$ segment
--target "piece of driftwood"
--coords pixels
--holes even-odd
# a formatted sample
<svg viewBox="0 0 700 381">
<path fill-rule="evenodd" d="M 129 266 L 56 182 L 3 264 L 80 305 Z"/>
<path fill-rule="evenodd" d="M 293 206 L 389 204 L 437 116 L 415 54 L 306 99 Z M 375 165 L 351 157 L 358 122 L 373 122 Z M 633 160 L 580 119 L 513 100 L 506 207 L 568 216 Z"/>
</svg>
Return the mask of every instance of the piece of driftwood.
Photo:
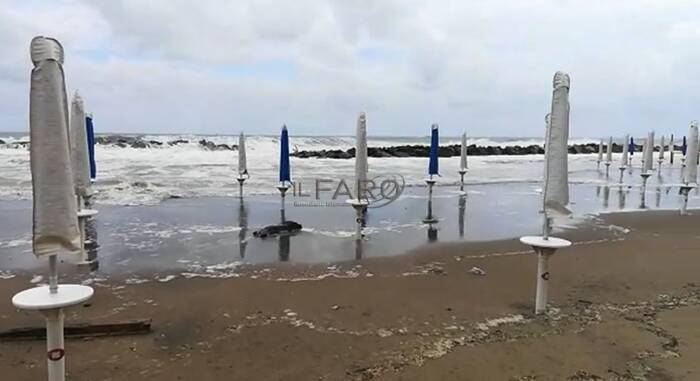
<svg viewBox="0 0 700 381">
<path fill-rule="evenodd" d="M 151 319 L 144 319 L 124 322 L 97 324 L 78 324 L 64 327 L 64 334 L 66 338 L 104 337 L 105 336 L 118 336 L 146 334 L 151 332 Z M 37 340 L 42 340 L 46 338 L 46 327 L 26 327 L 24 328 L 16 328 L 4 331 L 0 331 L 0 341 Z"/>
</svg>

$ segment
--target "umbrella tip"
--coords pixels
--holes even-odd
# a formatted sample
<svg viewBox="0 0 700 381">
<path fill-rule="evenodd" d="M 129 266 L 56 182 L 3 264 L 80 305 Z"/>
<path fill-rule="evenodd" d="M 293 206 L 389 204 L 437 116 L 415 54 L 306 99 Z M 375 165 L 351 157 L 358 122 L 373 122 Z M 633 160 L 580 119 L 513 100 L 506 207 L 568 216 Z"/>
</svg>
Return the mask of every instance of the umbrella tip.
<svg viewBox="0 0 700 381">
<path fill-rule="evenodd" d="M 438 129 L 438 125 L 437 123 L 433 123 L 431 127 L 431 129 L 436 130 L 434 129 Z"/>
<path fill-rule="evenodd" d="M 287 128 L 286 124 L 283 124 L 282 129 L 284 132 L 285 130 L 286 132 Z"/>
<path fill-rule="evenodd" d="M 691 126 L 691 127 L 698 128 L 698 120 L 693 120 L 690 122 Z"/>
<path fill-rule="evenodd" d="M 570 86 L 570 75 L 562 71 L 557 71 L 554 76 L 553 82 L 553 86 L 555 89 L 560 87 L 564 87 L 569 88 Z"/>
<path fill-rule="evenodd" d="M 83 101 L 82 98 L 79 93 L 77 89 L 74 93 L 73 102 L 75 104 L 81 107 L 82 109 L 83 105 Z"/>
<path fill-rule="evenodd" d="M 64 62 L 64 51 L 62 46 L 59 41 L 53 38 L 41 36 L 36 36 L 31 40 L 30 47 L 30 54 L 32 62 L 36 65 L 38 62 L 51 59 L 57 61 L 62 65 Z"/>
</svg>

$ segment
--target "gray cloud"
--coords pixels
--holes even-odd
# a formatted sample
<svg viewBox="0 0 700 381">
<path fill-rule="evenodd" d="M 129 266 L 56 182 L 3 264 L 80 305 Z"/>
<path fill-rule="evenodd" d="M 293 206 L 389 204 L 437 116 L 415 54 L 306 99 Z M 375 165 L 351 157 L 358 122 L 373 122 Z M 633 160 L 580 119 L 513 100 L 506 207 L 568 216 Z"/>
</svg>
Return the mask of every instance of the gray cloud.
<svg viewBox="0 0 700 381">
<path fill-rule="evenodd" d="M 426 135 L 433 120 L 439 122 L 445 135 L 455 135 L 466 129 L 471 135 L 542 135 L 542 116 L 548 112 L 552 74 L 559 69 L 572 75 L 572 136 L 633 133 L 640 135 L 651 128 L 665 133 L 686 131 L 688 120 L 698 117 L 700 78 L 700 2 L 675 0 L 567 1 L 458 1 L 386 0 L 213 1 L 64 0 L 45 3 L 6 1 L 0 7 L 0 43 L 4 47 L 0 62 L 0 131 L 26 130 L 29 63 L 27 48 L 32 36 L 42 34 L 58 37 L 67 49 L 66 73 L 71 90 L 79 87 L 101 130 L 131 132 L 169 132 L 236 133 L 241 130 L 275 134 L 283 122 L 296 134 L 352 134 L 356 112 L 366 110 L 371 135 Z"/>
</svg>

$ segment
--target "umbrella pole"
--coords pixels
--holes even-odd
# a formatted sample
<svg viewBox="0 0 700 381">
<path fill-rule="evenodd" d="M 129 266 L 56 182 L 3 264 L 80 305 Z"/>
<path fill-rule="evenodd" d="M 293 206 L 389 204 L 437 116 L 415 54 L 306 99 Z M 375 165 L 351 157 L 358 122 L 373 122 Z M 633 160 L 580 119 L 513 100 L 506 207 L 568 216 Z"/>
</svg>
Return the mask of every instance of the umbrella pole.
<svg viewBox="0 0 700 381">
<path fill-rule="evenodd" d="M 548 296 L 549 280 L 549 257 L 553 252 L 553 250 L 548 250 L 544 248 L 534 248 L 538 256 L 537 281 L 536 290 L 535 313 L 539 315 L 546 312 L 546 308 Z"/>
<path fill-rule="evenodd" d="M 630 155 L 628 168 L 629 170 L 629 174 L 632 174 L 633 166 L 633 159 L 631 155 Z"/>
<path fill-rule="evenodd" d="M 465 169 L 461 169 L 459 172 L 460 176 L 460 191 L 464 192 L 464 177 L 467 171 Z"/>
<path fill-rule="evenodd" d="M 689 195 L 689 191 L 693 188 L 686 186 L 681 186 L 681 192 L 683 196 L 683 201 L 681 205 L 680 215 L 687 215 L 687 207 Z"/>
<path fill-rule="evenodd" d="M 47 359 L 48 381 L 65 381 L 65 361 L 64 338 L 64 316 L 62 308 L 44 310 L 42 312 L 46 319 L 47 333 Z"/>
<path fill-rule="evenodd" d="M 282 223 L 285 223 L 286 219 L 285 214 L 285 198 L 286 192 L 288 189 L 288 185 L 287 187 L 284 183 L 280 183 L 282 184 L 277 187 L 280 193 L 281 197 L 281 215 Z"/>
<path fill-rule="evenodd" d="M 243 187 L 245 179 L 244 177 L 238 177 L 237 180 L 239 184 L 239 198 L 243 199 Z"/>
<path fill-rule="evenodd" d="M 606 170 L 606 178 L 609 178 L 609 169 L 611 164 L 612 163 L 608 162 L 603 163 L 605 164 Z"/>
<path fill-rule="evenodd" d="M 643 210 L 646 206 L 645 204 L 646 190 L 646 186 L 648 178 L 651 174 L 646 172 L 645 172 L 641 174 L 643 180 L 642 184 L 641 203 L 641 207 Z"/>
<path fill-rule="evenodd" d="M 57 255 L 51 255 L 49 258 L 49 291 L 53 294 L 57 293 L 58 289 L 58 284 L 57 261 Z"/>
<path fill-rule="evenodd" d="M 428 205 L 427 216 L 424 220 L 425 223 L 434 223 L 435 221 L 432 211 L 433 185 L 434 187 L 435 181 L 433 178 L 431 174 L 429 178 L 430 179 L 426 179 L 426 182 L 428 186 Z"/>
<path fill-rule="evenodd" d="M 86 218 L 84 217 L 79 217 L 79 225 L 81 242 L 80 243 L 81 255 L 83 262 L 88 262 L 87 253 L 85 249 L 86 235 L 86 227 L 85 229 L 86 223 Z"/>
</svg>

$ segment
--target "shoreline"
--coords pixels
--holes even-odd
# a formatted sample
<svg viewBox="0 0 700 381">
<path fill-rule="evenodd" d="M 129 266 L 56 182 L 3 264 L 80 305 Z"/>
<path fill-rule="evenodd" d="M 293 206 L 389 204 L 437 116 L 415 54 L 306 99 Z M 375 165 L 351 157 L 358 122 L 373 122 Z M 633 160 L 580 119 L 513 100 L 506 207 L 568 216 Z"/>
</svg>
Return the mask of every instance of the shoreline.
<svg viewBox="0 0 700 381">
<path fill-rule="evenodd" d="M 294 282 L 240 277 L 221 279 L 186 279 L 125 285 L 111 280 L 93 282 L 97 294 L 88 307 L 69 309 L 66 323 L 153 318 L 152 335 L 68 341 L 68 372 L 92 379 L 126 380 L 131 379 L 224 379 L 423 380 L 427 379 L 584 380 L 607 379 L 694 379 L 693 353 L 697 353 L 695 322 L 700 315 L 700 290 L 696 283 L 700 243 L 693 232 L 700 221 L 700 214 L 680 218 L 675 212 L 612 213 L 601 217 L 607 225 L 627 227 L 629 233 L 602 227 L 563 232 L 575 245 L 553 256 L 550 314 L 536 318 L 531 311 L 534 301 L 535 256 L 515 240 L 438 244 L 421 247 L 403 256 L 361 260 L 359 268 L 335 264 L 336 272 L 317 264 L 271 273 L 270 278 L 287 276 L 301 278 Z M 0 343 L 0 369 L 14 380 L 38 379 L 43 373 L 42 342 Z M 41 321 L 39 315 L 14 310 L 8 303 L 0 305 L 2 327 L 35 325 Z M 0 281 L 0 297 L 6 300 L 29 284 L 26 275 Z M 354 277 L 319 276 L 353 270 L 362 275 Z M 487 271 L 483 277 L 468 273 L 473 266 Z"/>
</svg>

